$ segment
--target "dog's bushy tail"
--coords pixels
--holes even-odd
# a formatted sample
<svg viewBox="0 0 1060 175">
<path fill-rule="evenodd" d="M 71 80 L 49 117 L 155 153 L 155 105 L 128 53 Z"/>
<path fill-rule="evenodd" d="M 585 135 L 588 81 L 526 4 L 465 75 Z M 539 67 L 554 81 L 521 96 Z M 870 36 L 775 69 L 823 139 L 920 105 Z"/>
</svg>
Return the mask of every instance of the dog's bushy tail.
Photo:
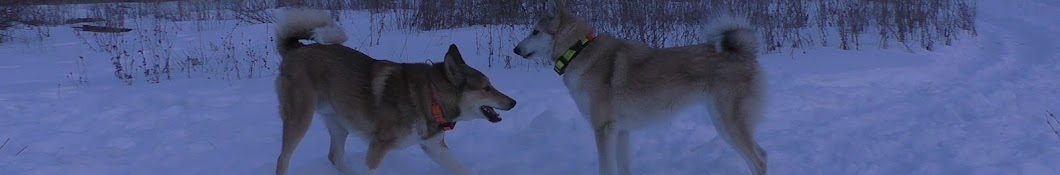
<svg viewBox="0 0 1060 175">
<path fill-rule="evenodd" d="M 278 52 L 282 55 L 288 51 L 304 45 L 298 41 L 304 39 L 311 39 L 318 43 L 325 44 L 340 44 L 346 41 L 347 37 L 343 29 L 334 22 L 326 11 L 297 8 L 285 10 L 284 14 L 277 23 L 277 31 L 276 35 Z"/>
<path fill-rule="evenodd" d="M 747 17 L 730 14 L 717 14 L 712 16 L 707 24 L 707 41 L 714 46 L 715 52 L 720 53 L 733 53 L 752 56 L 756 55 L 758 46 L 755 33 Z"/>
</svg>

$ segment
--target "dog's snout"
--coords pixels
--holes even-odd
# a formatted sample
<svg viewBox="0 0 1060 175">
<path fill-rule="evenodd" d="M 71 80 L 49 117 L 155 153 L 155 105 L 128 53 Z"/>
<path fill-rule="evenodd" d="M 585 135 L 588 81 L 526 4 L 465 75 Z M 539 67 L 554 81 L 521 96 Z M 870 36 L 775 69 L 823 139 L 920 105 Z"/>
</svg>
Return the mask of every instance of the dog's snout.
<svg viewBox="0 0 1060 175">
<path fill-rule="evenodd" d="M 521 51 L 519 47 L 515 47 L 513 50 L 514 53 L 517 54 L 521 54 L 521 52 L 519 51 Z"/>
<path fill-rule="evenodd" d="M 509 103 L 508 104 L 507 103 L 505 107 L 506 109 L 504 110 L 509 110 L 515 107 L 517 103 L 517 101 L 513 99 L 509 99 Z"/>
</svg>

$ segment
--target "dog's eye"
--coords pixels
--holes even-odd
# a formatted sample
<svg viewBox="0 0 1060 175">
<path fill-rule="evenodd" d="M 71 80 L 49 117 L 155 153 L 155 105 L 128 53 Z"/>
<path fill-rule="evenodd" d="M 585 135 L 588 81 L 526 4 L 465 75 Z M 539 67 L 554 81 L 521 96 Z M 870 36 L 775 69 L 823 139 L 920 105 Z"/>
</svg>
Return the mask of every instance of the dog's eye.
<svg viewBox="0 0 1060 175">
<path fill-rule="evenodd" d="M 487 86 L 483 88 L 483 91 L 489 92 L 492 91 L 493 87 L 491 86 Z"/>
<path fill-rule="evenodd" d="M 539 30 L 534 30 L 532 33 L 532 35 L 536 35 L 539 34 Z"/>
</svg>

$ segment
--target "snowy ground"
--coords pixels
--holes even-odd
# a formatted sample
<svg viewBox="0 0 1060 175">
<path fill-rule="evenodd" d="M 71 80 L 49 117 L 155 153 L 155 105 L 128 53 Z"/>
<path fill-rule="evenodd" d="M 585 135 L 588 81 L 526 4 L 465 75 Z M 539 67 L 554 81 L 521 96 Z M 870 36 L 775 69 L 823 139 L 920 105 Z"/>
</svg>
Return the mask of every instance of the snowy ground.
<svg viewBox="0 0 1060 175">
<path fill-rule="evenodd" d="M 979 38 L 963 40 L 933 52 L 901 49 L 851 51 L 823 48 L 800 53 L 765 54 L 759 57 L 767 74 L 769 91 L 766 119 L 758 133 L 758 139 L 769 154 L 769 174 L 1060 174 L 1060 140 L 1046 124 L 1045 111 L 1060 112 L 1060 25 L 1054 17 L 1060 16 L 1060 3 L 1044 0 L 980 2 Z M 157 84 L 124 85 L 114 77 L 108 57 L 85 47 L 66 27 L 52 29 L 53 36 L 40 43 L 0 43 L 0 141 L 0 174 L 271 174 L 279 148 L 280 128 L 271 74 L 248 80 L 182 78 Z M 506 120 L 495 125 L 484 121 L 465 122 L 448 134 L 448 143 L 455 154 L 477 174 L 596 174 L 596 158 L 590 129 L 578 114 L 566 90 L 551 69 L 506 69 L 485 67 L 484 53 L 475 52 L 475 37 L 481 37 L 476 28 L 437 31 L 411 34 L 386 33 L 378 46 L 365 46 L 368 28 L 347 21 L 351 39 L 346 45 L 362 49 L 371 55 L 403 61 L 439 60 L 448 43 L 460 44 L 466 60 L 492 78 L 497 88 L 521 102 L 513 111 L 502 113 Z M 700 107 L 686 111 L 673 122 L 633 133 L 634 174 L 745 174 L 746 168 L 739 156 L 720 140 Z M 317 119 L 293 157 L 291 174 L 337 174 L 326 159 L 328 140 L 321 123 Z M 391 152 L 382 164 L 379 174 L 449 174 L 414 147 Z M 365 143 L 352 138 L 347 148 L 350 165 L 362 172 Z M 215 39 L 229 31 L 206 33 L 177 33 L 172 38 L 192 43 Z M 271 24 L 239 28 L 245 37 L 272 36 Z M 68 75 L 77 73 L 78 56 L 84 56 L 88 85 L 80 85 Z M 175 49 L 189 49 L 191 44 L 175 43 Z M 272 42 L 260 42 L 247 45 L 266 46 Z"/>
</svg>

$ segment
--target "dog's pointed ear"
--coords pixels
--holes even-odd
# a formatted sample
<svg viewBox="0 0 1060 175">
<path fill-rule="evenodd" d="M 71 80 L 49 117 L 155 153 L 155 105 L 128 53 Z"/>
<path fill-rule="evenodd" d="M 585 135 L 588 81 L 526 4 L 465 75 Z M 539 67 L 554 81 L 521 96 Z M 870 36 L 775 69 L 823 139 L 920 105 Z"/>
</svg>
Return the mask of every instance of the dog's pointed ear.
<svg viewBox="0 0 1060 175">
<path fill-rule="evenodd" d="M 565 0 L 553 0 L 553 9 L 552 9 L 554 14 L 559 15 L 563 12 L 567 10 L 566 8 L 567 8 Z"/>
<path fill-rule="evenodd" d="M 550 1 L 546 1 L 544 4 L 544 14 L 545 18 L 549 19 L 549 20 L 561 17 L 562 15 L 566 15 L 566 5 L 564 1 L 565 0 L 552 0 Z"/>
<path fill-rule="evenodd" d="M 555 6 L 556 6 L 554 1 L 552 2 L 546 2 L 548 1 L 544 2 L 544 8 L 542 12 L 544 17 L 547 19 L 555 18 L 557 15 Z"/>
<path fill-rule="evenodd" d="M 451 44 L 449 47 L 447 52 L 444 57 L 444 65 L 446 77 L 451 83 L 458 85 L 462 85 L 465 81 L 464 79 L 467 66 L 462 57 L 459 50 L 455 44 Z"/>
</svg>

